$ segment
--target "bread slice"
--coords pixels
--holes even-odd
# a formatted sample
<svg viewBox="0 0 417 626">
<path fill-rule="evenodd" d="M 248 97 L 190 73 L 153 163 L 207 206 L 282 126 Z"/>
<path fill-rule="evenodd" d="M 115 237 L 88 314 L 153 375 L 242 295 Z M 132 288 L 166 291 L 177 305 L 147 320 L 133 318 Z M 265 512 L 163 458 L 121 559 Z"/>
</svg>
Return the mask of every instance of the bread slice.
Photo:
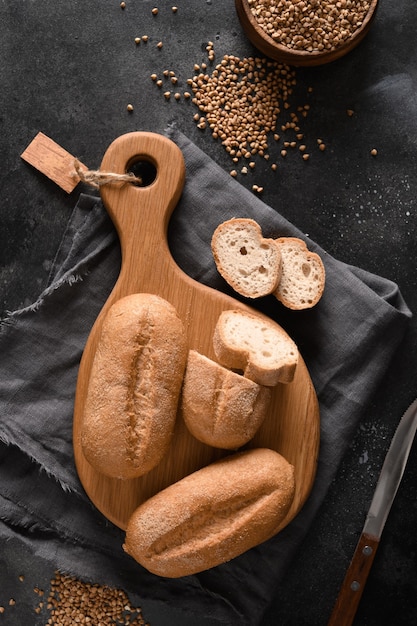
<svg viewBox="0 0 417 626">
<path fill-rule="evenodd" d="M 295 343 L 280 326 L 271 320 L 242 310 L 227 310 L 220 315 L 214 331 L 213 344 L 216 357 L 221 364 L 234 370 L 243 370 L 245 376 L 261 385 L 274 386 L 279 383 L 287 383 L 292 382 L 299 357 L 298 349 Z"/>
<path fill-rule="evenodd" d="M 224 222 L 217 227 L 212 236 L 211 246 L 214 259 L 219 272 L 229 285 L 238 293 L 249 298 L 256 298 L 270 294 L 277 288 L 281 274 L 281 257 L 280 250 L 274 239 L 263 238 L 261 228 L 254 220 L 243 218 L 239 219 L 235 218 Z"/>
<path fill-rule="evenodd" d="M 231 450 L 239 448 L 251 440 L 263 422 L 268 409 L 271 397 L 271 388 L 259 385 L 251 380 L 226 368 L 194 350 L 189 350 L 182 392 L 182 415 L 189 430 L 195 438 L 210 446 Z"/>
<path fill-rule="evenodd" d="M 282 272 L 280 281 L 274 293 L 275 297 L 288 308 L 295 310 L 300 310 L 313 307 L 320 299 L 323 293 L 325 284 L 325 268 L 319 255 L 309 251 L 305 243 L 299 238 L 283 237 L 276 240 L 281 252 L 282 262 Z"/>
</svg>

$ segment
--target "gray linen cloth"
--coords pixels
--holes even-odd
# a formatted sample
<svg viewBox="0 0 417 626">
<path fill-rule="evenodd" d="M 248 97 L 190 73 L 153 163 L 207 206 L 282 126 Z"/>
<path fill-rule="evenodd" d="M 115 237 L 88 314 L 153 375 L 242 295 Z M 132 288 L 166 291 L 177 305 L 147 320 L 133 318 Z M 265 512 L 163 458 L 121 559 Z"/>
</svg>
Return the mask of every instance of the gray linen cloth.
<svg viewBox="0 0 417 626">
<path fill-rule="evenodd" d="M 18 537 L 38 555 L 54 562 L 57 568 L 90 581 L 122 587 L 129 592 L 181 606 L 198 616 L 207 615 L 225 624 L 257 625 L 307 531 L 326 493 L 363 413 L 405 333 L 410 314 L 395 283 L 334 259 L 309 239 L 308 246 L 322 256 L 327 271 L 324 297 L 314 309 L 301 312 L 288 311 L 271 296 L 251 303 L 280 323 L 296 341 L 308 367 L 319 398 L 321 417 L 321 444 L 317 478 L 307 503 L 291 524 L 276 537 L 224 565 L 197 575 L 174 580 L 155 577 L 122 552 L 123 534 L 94 509 L 82 490 L 74 465 L 72 447 L 72 411 L 79 362 L 88 334 L 118 275 L 120 267 L 120 250 L 116 232 L 98 197 L 81 194 L 55 259 L 48 286 L 33 305 L 10 314 L 2 323 L 0 333 L 0 538 Z M 234 216 L 255 218 L 266 235 L 305 237 L 301 232 L 224 172 L 180 132 L 172 128 L 167 133 L 181 147 L 186 163 L 186 185 L 169 225 L 169 241 L 172 253 L 179 266 L 194 279 L 231 294 L 215 267 L 210 248 L 211 235 L 219 223 Z"/>
</svg>

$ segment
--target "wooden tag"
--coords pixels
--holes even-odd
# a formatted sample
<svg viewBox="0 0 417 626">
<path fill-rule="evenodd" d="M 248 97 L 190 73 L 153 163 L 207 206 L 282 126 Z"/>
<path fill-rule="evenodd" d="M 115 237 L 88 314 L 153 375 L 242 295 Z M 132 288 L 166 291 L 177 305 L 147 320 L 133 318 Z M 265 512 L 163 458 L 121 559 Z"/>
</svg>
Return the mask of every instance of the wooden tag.
<svg viewBox="0 0 417 626">
<path fill-rule="evenodd" d="M 80 179 L 74 168 L 75 157 L 70 154 L 55 142 L 43 133 L 39 132 L 21 155 L 21 158 L 37 169 L 62 188 L 62 189 L 70 194 L 80 181 Z M 83 170 L 89 170 L 85 165 L 79 164 Z"/>
</svg>

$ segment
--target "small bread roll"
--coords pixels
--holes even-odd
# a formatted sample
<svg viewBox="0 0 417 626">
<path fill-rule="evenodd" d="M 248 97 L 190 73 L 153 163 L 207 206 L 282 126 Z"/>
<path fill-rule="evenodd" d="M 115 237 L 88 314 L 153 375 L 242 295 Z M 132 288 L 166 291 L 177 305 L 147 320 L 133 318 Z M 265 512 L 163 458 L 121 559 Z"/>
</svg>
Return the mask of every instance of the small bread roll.
<svg viewBox="0 0 417 626">
<path fill-rule="evenodd" d="M 294 468 L 278 453 L 264 447 L 234 454 L 193 473 L 166 488 L 140 505 L 132 515 L 127 527 L 124 550 L 149 571 L 160 576 L 172 578 L 194 574 L 226 562 L 270 538 L 277 533 L 290 508 L 295 493 Z"/>
<path fill-rule="evenodd" d="M 186 337 L 184 327 L 173 306 L 165 300 L 155 295 L 142 293 L 127 296 L 117 301 L 109 310 L 104 320 L 91 372 L 81 430 L 82 450 L 88 462 L 98 471 L 110 477 L 128 479 L 140 476 L 154 468 L 166 453 L 172 437 L 187 355 Z"/>
<path fill-rule="evenodd" d="M 238 310 L 228 310 L 221 313 L 215 328 L 213 339 L 213 345 L 216 357 L 223 366 L 237 370 L 242 370 L 245 376 L 261 385 L 274 386 L 279 383 L 289 383 L 293 380 L 299 356 L 298 349 L 295 343 L 283 329 L 273 321 L 249 312 Z"/>
<path fill-rule="evenodd" d="M 226 449 L 235 449 L 241 447 L 253 437 L 265 418 L 271 397 L 271 389 L 260 385 L 222 366 L 194 350 L 190 350 L 188 357 L 182 392 L 182 415 L 188 428 L 195 438 L 211 446 Z"/>
</svg>

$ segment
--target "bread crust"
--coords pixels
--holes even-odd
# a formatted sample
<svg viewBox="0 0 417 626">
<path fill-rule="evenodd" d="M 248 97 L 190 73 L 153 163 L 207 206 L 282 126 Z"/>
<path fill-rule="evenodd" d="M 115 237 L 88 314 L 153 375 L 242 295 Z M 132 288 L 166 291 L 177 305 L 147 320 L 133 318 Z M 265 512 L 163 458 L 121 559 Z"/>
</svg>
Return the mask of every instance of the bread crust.
<svg viewBox="0 0 417 626">
<path fill-rule="evenodd" d="M 182 392 L 182 415 L 188 428 L 195 438 L 211 446 L 226 449 L 237 449 L 251 440 L 264 420 L 268 409 L 271 397 L 271 389 L 260 385 L 222 366 L 194 350 L 189 351 Z"/>
<path fill-rule="evenodd" d="M 156 466 L 166 453 L 172 437 L 187 354 L 187 345 L 184 327 L 173 306 L 164 299 L 152 294 L 139 293 L 127 296 L 117 301 L 109 310 L 104 320 L 91 372 L 81 430 L 81 445 L 87 461 L 98 471 L 108 476 L 124 479 L 134 478 L 144 474 Z"/>
<path fill-rule="evenodd" d="M 145 502 L 132 514 L 127 527 L 124 550 L 151 572 L 160 576 L 174 578 L 194 574 L 226 562 L 270 538 L 277 533 L 293 501 L 295 488 L 294 469 L 279 453 L 264 447 L 234 454 L 201 469 L 166 488 Z"/>
<path fill-rule="evenodd" d="M 248 298 L 257 298 L 273 293 L 279 283 L 281 275 L 281 254 L 280 249 L 275 240 L 263 237 L 261 228 L 257 222 L 248 218 L 234 218 L 221 223 L 214 231 L 211 242 L 212 253 L 219 273 L 236 292 Z"/>
<path fill-rule="evenodd" d="M 213 345 L 216 357 L 223 366 L 244 372 L 244 376 L 262 385 L 269 386 L 276 386 L 279 382 L 284 383 L 292 382 L 298 362 L 299 353 L 296 344 L 282 328 L 272 320 L 251 313 L 238 310 L 228 310 L 221 313 L 215 328 L 213 339 Z"/>
</svg>

